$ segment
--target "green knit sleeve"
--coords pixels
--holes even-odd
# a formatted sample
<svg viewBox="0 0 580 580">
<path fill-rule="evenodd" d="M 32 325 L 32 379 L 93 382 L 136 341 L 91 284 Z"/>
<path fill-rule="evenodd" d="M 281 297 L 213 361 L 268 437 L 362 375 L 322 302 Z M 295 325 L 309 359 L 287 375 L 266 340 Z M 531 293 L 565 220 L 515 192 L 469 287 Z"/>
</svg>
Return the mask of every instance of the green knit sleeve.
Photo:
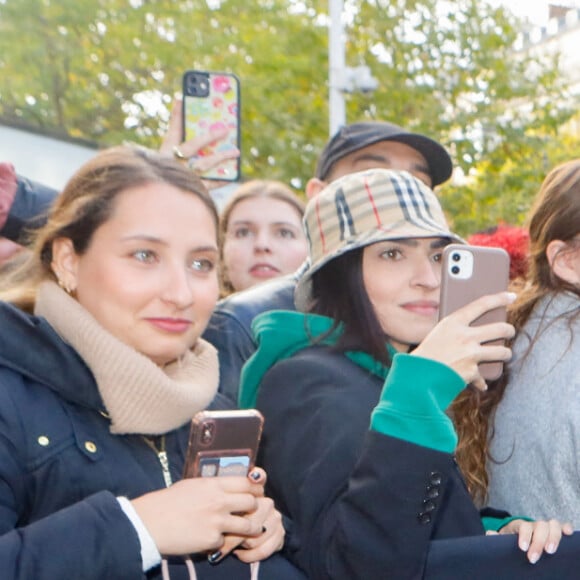
<svg viewBox="0 0 580 580">
<path fill-rule="evenodd" d="M 528 517 L 522 516 L 511 516 L 504 518 L 497 518 L 489 516 L 483 516 L 481 520 L 485 530 L 488 531 L 494 531 L 499 532 L 501 529 L 512 521 L 517 520 L 522 520 L 532 522 L 536 520 Z"/>
<path fill-rule="evenodd" d="M 457 436 L 451 420 L 445 413 L 446 409 L 465 386 L 464 380 L 448 366 L 433 360 L 407 354 L 399 353 L 394 356 L 392 366 L 383 388 L 380 400 L 371 416 L 371 429 L 419 445 L 443 452 L 452 453 L 457 445 Z"/>
</svg>

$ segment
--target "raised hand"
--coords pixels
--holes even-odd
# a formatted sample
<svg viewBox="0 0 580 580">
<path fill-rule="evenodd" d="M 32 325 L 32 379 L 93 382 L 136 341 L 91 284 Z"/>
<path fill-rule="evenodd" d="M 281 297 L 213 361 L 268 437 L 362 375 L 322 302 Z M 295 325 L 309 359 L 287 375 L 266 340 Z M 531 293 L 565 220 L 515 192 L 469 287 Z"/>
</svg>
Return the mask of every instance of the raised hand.
<svg viewBox="0 0 580 580">
<path fill-rule="evenodd" d="M 175 99 L 172 108 L 168 129 L 159 151 L 165 155 L 173 156 L 189 165 L 194 172 L 203 178 L 203 173 L 217 166 L 225 160 L 239 157 L 240 152 L 237 148 L 201 157 L 197 157 L 198 152 L 207 146 L 226 137 L 228 133 L 227 129 L 216 131 L 202 137 L 198 137 L 182 143 L 182 130 L 183 112 L 181 99 Z M 203 180 L 208 189 L 216 188 L 228 183 L 214 180 Z"/>
<path fill-rule="evenodd" d="M 469 326 L 485 312 L 511 304 L 515 298 L 514 293 L 504 292 L 493 295 L 483 296 L 441 320 L 411 354 L 438 361 L 452 368 L 467 382 L 482 390 L 486 390 L 486 383 L 479 373 L 478 364 L 482 362 L 507 361 L 511 358 L 511 350 L 507 346 L 485 343 L 501 339 L 506 340 L 512 338 L 516 331 L 510 323 L 495 323 L 479 326 Z"/>
<path fill-rule="evenodd" d="M 14 199 L 17 189 L 17 178 L 14 168 L 11 163 L 4 162 L 0 162 L 0 229 L 2 228 Z"/>
</svg>

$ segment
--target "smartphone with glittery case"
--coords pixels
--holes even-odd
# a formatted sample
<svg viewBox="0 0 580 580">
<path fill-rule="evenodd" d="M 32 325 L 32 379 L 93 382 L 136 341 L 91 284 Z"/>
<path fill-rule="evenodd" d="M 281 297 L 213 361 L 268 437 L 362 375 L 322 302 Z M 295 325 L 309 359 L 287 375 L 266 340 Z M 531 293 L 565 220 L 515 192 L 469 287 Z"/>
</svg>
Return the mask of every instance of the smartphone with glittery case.
<svg viewBox="0 0 580 580">
<path fill-rule="evenodd" d="M 458 244 L 451 244 L 444 248 L 442 260 L 442 274 L 439 311 L 439 320 L 458 309 L 472 302 L 482 296 L 502 292 L 508 290 L 510 260 L 508 252 L 501 248 L 474 246 Z M 475 326 L 498 322 L 505 322 L 507 317 L 506 307 L 502 307 L 486 312 L 471 324 Z M 481 376 L 487 380 L 494 380 L 500 377 L 503 371 L 503 362 L 499 361 L 483 362 L 479 366 Z M 504 344 L 503 340 L 489 342 L 489 344 Z"/>
<path fill-rule="evenodd" d="M 228 132 L 226 138 L 211 144 L 200 151 L 198 157 L 205 156 L 235 148 L 241 149 L 240 122 L 240 82 L 237 76 L 231 73 L 194 70 L 184 72 L 183 79 L 183 140 L 189 140 L 195 137 L 205 135 L 214 130 L 226 128 Z M 240 157 L 229 159 L 202 174 L 203 179 L 225 181 L 239 181 L 241 176 Z"/>
<path fill-rule="evenodd" d="M 196 414 L 192 420 L 184 470 L 184 477 L 246 476 L 254 466 L 262 431 L 264 419 L 260 412 L 254 409 L 247 410 L 203 411 Z"/>
</svg>

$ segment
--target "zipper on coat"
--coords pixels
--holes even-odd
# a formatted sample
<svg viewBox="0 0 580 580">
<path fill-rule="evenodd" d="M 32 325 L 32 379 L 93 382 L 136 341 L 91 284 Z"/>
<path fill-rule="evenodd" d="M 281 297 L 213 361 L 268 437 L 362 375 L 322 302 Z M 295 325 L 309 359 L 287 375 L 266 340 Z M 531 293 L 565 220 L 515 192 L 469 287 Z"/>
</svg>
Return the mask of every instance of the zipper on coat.
<svg viewBox="0 0 580 580">
<path fill-rule="evenodd" d="M 162 469 L 164 481 L 166 487 L 170 487 L 173 483 L 170 471 L 170 467 L 168 455 L 165 449 L 165 434 L 158 439 L 159 443 L 159 447 L 155 444 L 155 440 L 144 436 L 143 438 L 150 448 L 151 447 L 156 454 Z"/>
</svg>

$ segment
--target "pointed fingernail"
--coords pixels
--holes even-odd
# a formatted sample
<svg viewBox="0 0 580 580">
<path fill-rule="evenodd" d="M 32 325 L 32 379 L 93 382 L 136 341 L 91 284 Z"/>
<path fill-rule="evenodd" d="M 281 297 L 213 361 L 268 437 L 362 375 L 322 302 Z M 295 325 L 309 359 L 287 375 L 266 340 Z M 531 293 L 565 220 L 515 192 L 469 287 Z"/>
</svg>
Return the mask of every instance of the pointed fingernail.
<svg viewBox="0 0 580 580">
<path fill-rule="evenodd" d="M 223 553 L 219 550 L 215 552 L 209 555 L 208 554 L 207 560 L 208 558 L 209 563 L 214 564 L 218 562 L 221 558 Z"/>
<path fill-rule="evenodd" d="M 556 548 L 557 549 L 555 544 L 551 543 L 546 548 L 546 552 L 550 554 L 554 554 L 556 552 Z"/>
<path fill-rule="evenodd" d="M 539 560 L 540 556 L 538 553 L 534 553 L 529 556 L 529 560 L 531 564 L 534 564 Z"/>
</svg>

